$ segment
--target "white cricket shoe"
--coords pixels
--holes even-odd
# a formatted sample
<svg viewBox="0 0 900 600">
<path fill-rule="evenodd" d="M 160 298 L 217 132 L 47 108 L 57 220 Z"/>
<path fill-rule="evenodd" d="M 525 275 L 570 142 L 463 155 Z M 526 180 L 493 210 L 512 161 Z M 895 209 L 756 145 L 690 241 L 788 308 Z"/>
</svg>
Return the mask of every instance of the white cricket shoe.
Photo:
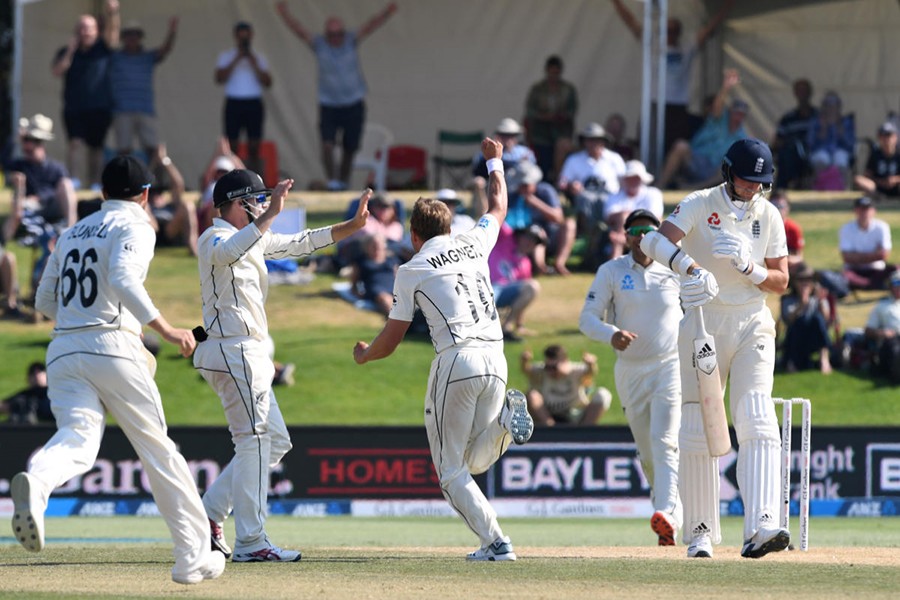
<svg viewBox="0 0 900 600">
<path fill-rule="evenodd" d="M 783 528 L 760 528 L 751 538 L 745 542 L 741 552 L 741 557 L 752 558 L 760 558 L 771 552 L 776 552 L 784 550 L 790 545 L 790 534 L 788 530 Z"/>
<path fill-rule="evenodd" d="M 297 551 L 283 549 L 266 542 L 269 544 L 264 548 L 249 552 L 239 552 L 236 548 L 232 560 L 234 562 L 297 562 L 301 560 L 301 552 Z"/>
<path fill-rule="evenodd" d="M 504 406 L 502 407 L 499 419 L 500 425 L 510 433 L 514 442 L 518 445 L 524 444 L 531 438 L 534 428 L 534 422 L 527 409 L 527 401 L 525 395 L 519 390 L 511 389 L 507 391 Z"/>
<path fill-rule="evenodd" d="M 225 558 L 230 558 L 232 555 L 232 550 L 228 545 L 225 539 L 222 525 L 221 525 L 212 519 L 208 519 L 210 526 L 211 550 L 223 554 Z"/>
<path fill-rule="evenodd" d="M 677 525 L 670 515 L 662 511 L 656 511 L 651 518 L 651 528 L 658 536 L 658 546 L 676 546 L 675 539 L 677 535 Z"/>
<path fill-rule="evenodd" d="M 218 578 L 224 572 L 226 561 L 224 554 L 217 551 L 210 551 L 206 566 L 194 570 L 186 574 L 178 574 L 173 568 L 172 577 L 173 581 L 177 583 L 186 585 L 197 584 L 205 580 Z"/>
<path fill-rule="evenodd" d="M 21 471 L 12 478 L 10 486 L 10 495 L 14 506 L 12 522 L 12 530 L 15 538 L 27 551 L 38 552 L 42 550 L 45 544 L 44 531 L 44 502 L 37 487 L 29 474 Z"/>
<path fill-rule="evenodd" d="M 687 551 L 687 556 L 690 558 L 712 558 L 713 554 L 712 542 L 709 534 L 702 534 L 693 537 Z"/>
<path fill-rule="evenodd" d="M 515 561 L 517 557 L 513 550 L 510 538 L 508 536 L 498 538 L 490 544 L 482 547 L 467 555 L 467 560 L 474 561 Z"/>
</svg>

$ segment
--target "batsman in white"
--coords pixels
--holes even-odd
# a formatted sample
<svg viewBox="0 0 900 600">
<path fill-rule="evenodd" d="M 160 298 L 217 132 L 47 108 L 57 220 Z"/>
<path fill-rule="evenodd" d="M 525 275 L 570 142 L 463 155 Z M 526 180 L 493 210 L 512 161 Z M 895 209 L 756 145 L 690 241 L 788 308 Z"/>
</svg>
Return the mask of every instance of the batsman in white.
<svg viewBox="0 0 900 600">
<path fill-rule="evenodd" d="M 44 514 L 50 493 L 56 486 L 91 469 L 98 453 L 107 412 L 113 416 L 138 455 L 160 511 L 173 537 L 175 561 L 171 577 L 178 583 L 191 584 L 218 577 L 224 571 L 225 557 L 210 550 L 208 522 L 189 467 L 168 435 L 159 393 L 154 380 L 155 362 L 140 340 L 143 324 L 151 327 L 188 357 L 196 345 L 189 330 L 173 328 L 153 304 L 144 286 L 156 239 L 145 210 L 152 176 L 142 163 L 130 157 L 116 157 L 102 170 L 103 202 L 101 210 L 81 220 L 61 236 L 45 268 L 36 293 L 36 309 L 57 321 L 47 353 L 49 395 L 59 431 L 33 456 L 27 472 L 17 474 L 11 481 L 11 494 L 14 504 L 13 533 L 27 550 L 38 552 L 44 547 Z"/>
<path fill-rule="evenodd" d="M 230 557 L 231 551 L 224 538 L 222 524 L 233 510 L 236 535 L 233 558 L 234 562 L 295 562 L 301 560 L 301 552 L 278 548 L 267 537 L 265 527 L 270 471 L 291 448 L 288 431 L 272 390 L 274 366 L 268 350 L 268 326 L 264 305 L 269 287 L 265 259 L 303 256 L 343 239 L 361 228 L 367 220 L 370 190 L 365 190 L 353 219 L 335 225 L 288 235 L 271 233 L 270 226 L 282 209 L 293 179 L 278 182 L 274 190 L 266 188 L 259 175 L 252 171 L 240 169 L 229 172 L 217 181 L 213 194 L 214 205 L 220 215 L 198 240 L 198 263 L 201 281 L 203 325 L 194 359 L 195 366 L 221 399 L 235 448 L 235 456 L 203 496 L 212 538 L 212 547 Z"/>
<path fill-rule="evenodd" d="M 525 396 L 518 389 L 506 392 L 507 364 L 503 350 L 503 333 L 490 285 L 488 259 L 507 212 L 507 192 L 503 174 L 502 144 L 489 138 L 481 142 L 489 174 L 488 210 L 471 230 L 450 238 L 451 212 L 441 200 L 418 198 L 410 217 L 411 240 L 416 254 L 398 270 L 395 282 L 393 306 L 385 326 L 370 345 L 360 340 L 353 349 L 354 359 L 360 364 L 390 356 L 402 340 L 418 306 L 428 323 L 436 355 L 431 365 L 425 401 L 425 424 L 434 465 L 445 498 L 481 541 L 481 547 L 466 556 L 469 561 L 509 561 L 517 559 L 509 538 L 503 535 L 494 510 L 471 476 L 486 471 L 507 449 L 511 440 L 522 445 L 532 436 L 534 424 L 528 413 Z"/>
<path fill-rule="evenodd" d="M 787 250 L 783 224 L 779 211 L 768 201 L 774 173 L 771 151 L 766 144 L 753 138 L 735 142 L 726 153 L 722 165 L 723 184 L 694 192 L 679 203 L 657 232 L 648 233 L 640 244 L 643 252 L 682 275 L 681 296 L 684 309 L 702 306 L 706 327 L 716 342 L 719 373 L 730 380 L 729 407 L 738 442 L 737 479 L 744 505 L 744 544 L 740 555 L 755 559 L 789 546 L 789 532 L 779 527 L 780 437 L 772 396 L 775 349 L 775 323 L 766 304 L 766 293 L 783 294 L 788 284 Z M 680 487 L 684 510 L 684 535 L 689 557 L 712 557 L 712 543 L 720 544 L 718 459 L 709 455 L 701 415 L 698 390 L 692 364 L 692 324 L 696 311 L 686 311 L 679 341 L 683 402 L 680 438 Z"/>
<path fill-rule="evenodd" d="M 581 331 L 591 339 L 609 344 L 616 350 L 615 377 L 617 390 L 638 451 L 644 473 L 651 487 L 651 500 L 655 511 L 651 518 L 651 528 L 657 534 L 659 545 L 673 546 L 682 522 L 682 507 L 678 491 L 678 438 L 681 419 L 681 386 L 677 345 L 679 324 L 682 314 L 679 302 L 679 281 L 675 274 L 643 253 L 639 245 L 644 236 L 657 230 L 661 221 L 647 209 L 638 209 L 629 214 L 624 223 L 628 254 L 607 262 L 598 269 L 581 312 L 579 324 Z"/>
</svg>

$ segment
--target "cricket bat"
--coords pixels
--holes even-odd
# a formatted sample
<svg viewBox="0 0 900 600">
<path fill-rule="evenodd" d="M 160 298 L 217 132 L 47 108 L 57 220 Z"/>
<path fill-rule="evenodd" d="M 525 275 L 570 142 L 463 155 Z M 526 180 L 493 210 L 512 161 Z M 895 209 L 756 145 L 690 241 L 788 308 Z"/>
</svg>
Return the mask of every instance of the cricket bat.
<svg viewBox="0 0 900 600">
<path fill-rule="evenodd" d="M 719 373 L 714 339 L 705 329 L 702 307 L 696 307 L 695 336 L 693 340 L 693 362 L 697 377 L 701 412 L 708 448 L 711 455 L 716 457 L 726 455 L 731 449 L 731 443 L 724 404 L 723 390 Z"/>
</svg>

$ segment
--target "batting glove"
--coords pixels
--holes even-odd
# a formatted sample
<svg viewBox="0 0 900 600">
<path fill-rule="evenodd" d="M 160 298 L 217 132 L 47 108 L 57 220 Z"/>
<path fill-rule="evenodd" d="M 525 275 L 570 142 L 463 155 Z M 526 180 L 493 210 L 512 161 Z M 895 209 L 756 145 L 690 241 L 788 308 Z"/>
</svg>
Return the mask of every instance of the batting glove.
<svg viewBox="0 0 900 600">
<path fill-rule="evenodd" d="M 708 303 L 717 295 L 719 290 L 717 282 L 713 274 L 708 271 L 703 269 L 695 268 L 691 276 L 683 279 L 680 288 L 680 298 L 684 309 L 702 306 Z"/>
<path fill-rule="evenodd" d="M 715 258 L 724 259 L 729 259 L 733 268 L 742 274 L 746 274 L 750 270 L 751 254 L 751 250 L 749 244 L 742 238 L 731 233 L 723 232 L 717 237 L 712 246 L 712 253 Z"/>
</svg>

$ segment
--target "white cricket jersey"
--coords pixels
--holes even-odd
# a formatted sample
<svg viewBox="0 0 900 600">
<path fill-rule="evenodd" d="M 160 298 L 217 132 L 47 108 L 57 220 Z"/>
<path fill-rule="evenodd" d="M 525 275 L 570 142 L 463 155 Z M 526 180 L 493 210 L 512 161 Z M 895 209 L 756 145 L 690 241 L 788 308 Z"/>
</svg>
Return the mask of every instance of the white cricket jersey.
<svg viewBox="0 0 900 600">
<path fill-rule="evenodd" d="M 788 255 L 783 221 L 777 208 L 765 200 L 757 200 L 739 221 L 725 190 L 725 183 L 715 187 L 694 192 L 679 203 L 666 220 L 686 234 L 681 242 L 682 249 L 698 264 L 712 273 L 718 282 L 719 292 L 710 304 L 735 305 L 764 302 L 766 292 L 762 291 L 745 276 L 735 270 L 728 259 L 716 259 L 712 253 L 712 243 L 721 232 L 727 232 L 741 237 L 750 243 L 752 263 L 765 266 L 765 258 L 780 258 Z"/>
<path fill-rule="evenodd" d="M 160 314 L 143 285 L 154 253 L 155 235 L 144 208 L 134 201 L 105 200 L 99 211 L 79 221 L 60 236 L 42 275 L 36 294 L 36 309 L 56 321 L 53 336 L 90 330 L 124 330 L 140 335 L 143 325 L 157 318 Z"/>
<path fill-rule="evenodd" d="M 428 323 L 435 352 L 439 353 L 451 347 L 468 346 L 490 346 L 502 344 L 503 332 L 495 305 L 488 264 L 488 257 L 498 238 L 500 226 L 491 214 L 481 216 L 476 226 L 469 231 L 454 237 L 447 235 L 435 237 L 427 241 L 412 259 L 399 267 L 394 285 L 393 304 L 389 317 L 396 320 L 412 321 L 416 305 L 421 310 Z"/>
<path fill-rule="evenodd" d="M 613 334 L 621 329 L 638 335 L 625 351 L 616 351 L 620 359 L 640 361 L 676 354 L 679 325 L 682 315 L 679 299 L 679 275 L 654 260 L 645 268 L 635 262 L 629 254 L 605 263 L 598 269 L 588 293 L 580 315 L 579 326 L 582 332 L 592 339 L 609 344 Z"/>
<path fill-rule="evenodd" d="M 225 220 L 215 218 L 211 227 L 204 232 L 198 240 L 198 264 L 200 276 L 204 328 L 211 337 L 249 336 L 264 341 L 268 335 L 267 320 L 264 307 L 268 288 L 268 279 L 265 258 L 299 258 L 333 243 L 331 227 L 303 231 L 293 235 L 275 234 L 269 231 L 262 235 L 253 222 L 239 230 Z"/>
</svg>

